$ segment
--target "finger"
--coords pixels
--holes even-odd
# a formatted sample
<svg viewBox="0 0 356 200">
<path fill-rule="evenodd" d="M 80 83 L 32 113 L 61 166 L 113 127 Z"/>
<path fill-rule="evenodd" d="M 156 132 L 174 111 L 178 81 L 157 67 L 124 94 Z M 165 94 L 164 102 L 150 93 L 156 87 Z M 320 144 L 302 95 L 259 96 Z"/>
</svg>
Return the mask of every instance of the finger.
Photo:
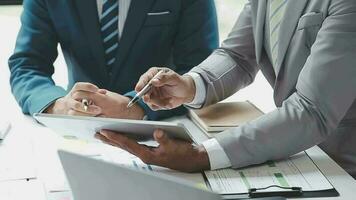
<svg viewBox="0 0 356 200">
<path fill-rule="evenodd" d="M 91 116 L 95 116 L 101 114 L 102 111 L 101 108 L 95 105 L 91 105 L 87 106 L 87 110 L 86 111 L 84 105 L 80 102 L 73 99 L 69 99 L 67 102 L 68 107 L 72 110 L 78 112 Z"/>
<path fill-rule="evenodd" d="M 90 116 L 94 117 L 95 115 L 88 113 L 78 111 L 71 109 L 70 108 L 67 112 L 67 115 L 74 116 Z"/>
<path fill-rule="evenodd" d="M 99 93 L 104 95 L 107 94 L 108 91 L 105 89 L 99 89 L 98 92 Z"/>
<path fill-rule="evenodd" d="M 89 99 L 87 100 L 95 99 L 97 95 L 96 94 L 96 93 L 89 92 L 85 91 L 74 91 L 71 93 L 71 97 L 75 100 L 80 101 L 83 99 Z"/>
<path fill-rule="evenodd" d="M 155 111 L 160 110 L 165 110 L 172 109 L 173 107 L 173 105 L 170 100 L 167 100 L 168 104 L 166 105 L 165 106 L 164 102 L 161 104 L 156 102 L 163 101 L 165 100 L 163 99 L 155 98 L 151 99 L 150 96 L 145 96 L 144 95 L 143 100 L 151 109 Z"/>
<path fill-rule="evenodd" d="M 136 85 L 135 89 L 137 92 L 141 91 L 148 82 L 159 72 L 160 68 L 154 67 L 151 68 L 145 73 L 141 76 L 137 84 Z"/>
<path fill-rule="evenodd" d="M 150 94 L 147 94 L 142 97 L 144 98 L 142 98 L 145 103 L 151 102 L 150 101 Z"/>
<path fill-rule="evenodd" d="M 171 103 L 170 98 L 161 99 L 157 98 L 151 98 L 148 102 L 155 107 L 158 107 L 160 109 L 170 109 L 174 106 Z"/>
<path fill-rule="evenodd" d="M 95 138 L 101 140 L 103 143 L 108 144 L 112 146 L 115 146 L 121 148 L 121 147 L 116 144 L 112 142 L 104 136 L 98 133 L 97 132 L 94 136 Z"/>
<path fill-rule="evenodd" d="M 153 104 L 148 104 L 150 103 L 146 104 L 154 111 L 157 111 L 161 109 L 162 108 Z"/>
<path fill-rule="evenodd" d="M 174 85 L 178 83 L 179 79 L 179 75 L 173 71 L 171 70 L 167 71 L 169 72 L 164 72 L 157 76 L 156 78 L 152 79 L 152 85 L 155 87 L 161 87 L 167 85 Z"/>
<path fill-rule="evenodd" d="M 95 85 L 90 83 L 84 82 L 80 82 L 76 83 L 73 87 L 71 91 L 73 92 L 76 91 L 83 91 L 92 92 L 94 93 L 98 91 L 100 89 Z"/>
<path fill-rule="evenodd" d="M 112 142 L 120 146 L 127 151 L 136 156 L 146 163 L 151 163 L 155 161 L 154 158 L 153 153 L 150 148 L 144 145 L 139 144 L 135 141 L 128 138 L 120 134 L 111 131 L 105 130 L 101 130 L 100 133 Z"/>
<path fill-rule="evenodd" d="M 170 141 L 170 139 L 167 134 L 164 133 L 163 130 L 158 129 L 156 130 L 155 131 L 153 135 L 156 142 L 157 141 L 159 144 L 164 146 L 165 145 L 169 143 Z"/>
<path fill-rule="evenodd" d="M 162 101 L 165 100 L 161 98 L 160 94 L 160 90 L 156 88 L 152 88 L 147 94 L 143 96 L 143 101 L 153 109 L 156 110 L 164 108 L 159 104 L 155 103 L 158 101 Z"/>
</svg>

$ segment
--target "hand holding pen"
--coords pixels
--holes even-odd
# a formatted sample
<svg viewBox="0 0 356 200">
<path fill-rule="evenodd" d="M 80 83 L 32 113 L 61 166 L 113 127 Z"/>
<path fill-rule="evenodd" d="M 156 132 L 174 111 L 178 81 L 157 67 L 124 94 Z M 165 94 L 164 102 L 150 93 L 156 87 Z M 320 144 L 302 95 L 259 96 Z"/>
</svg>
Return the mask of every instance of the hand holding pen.
<svg viewBox="0 0 356 200">
<path fill-rule="evenodd" d="M 194 98 L 195 94 L 195 87 L 194 80 L 190 76 L 186 75 L 180 75 L 173 71 L 167 68 L 161 68 L 153 67 L 140 77 L 135 89 L 138 93 L 137 96 L 141 96 L 146 104 L 153 110 L 161 110 L 172 109 L 177 107 L 183 104 L 191 102 Z"/>
<path fill-rule="evenodd" d="M 145 95 L 151 90 L 152 86 L 152 80 L 153 80 L 159 77 L 159 75 L 165 70 L 160 70 L 159 72 L 154 75 L 152 79 L 150 79 L 146 85 L 138 92 L 137 93 L 134 97 L 129 103 L 127 106 L 127 108 L 130 108 L 132 106 L 141 99 Z"/>
<path fill-rule="evenodd" d="M 101 114 L 102 112 L 101 108 L 91 103 L 92 95 L 101 91 L 98 87 L 90 83 L 84 83 L 80 82 L 75 84 L 69 93 L 65 96 L 58 99 L 44 111 L 45 113 L 56 114 L 72 115 L 87 116 L 96 116 Z"/>
</svg>

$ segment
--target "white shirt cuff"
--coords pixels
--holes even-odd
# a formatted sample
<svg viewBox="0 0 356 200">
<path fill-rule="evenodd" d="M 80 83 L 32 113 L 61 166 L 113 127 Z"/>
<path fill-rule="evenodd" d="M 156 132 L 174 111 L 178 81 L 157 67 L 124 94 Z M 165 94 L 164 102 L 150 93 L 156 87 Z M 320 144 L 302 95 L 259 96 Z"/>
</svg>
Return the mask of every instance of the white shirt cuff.
<svg viewBox="0 0 356 200">
<path fill-rule="evenodd" d="M 209 158 L 211 171 L 212 170 L 224 168 L 227 168 L 232 166 L 230 161 L 225 152 L 221 146 L 215 138 L 213 138 L 203 142 L 202 144 L 207 152 Z"/>
<path fill-rule="evenodd" d="M 192 102 L 185 104 L 188 106 L 194 108 L 200 108 L 204 104 L 206 96 L 206 90 L 205 85 L 203 80 L 199 74 L 194 72 L 189 72 L 184 75 L 187 75 L 193 78 L 195 85 L 196 89 L 195 94 L 195 96 Z"/>
</svg>

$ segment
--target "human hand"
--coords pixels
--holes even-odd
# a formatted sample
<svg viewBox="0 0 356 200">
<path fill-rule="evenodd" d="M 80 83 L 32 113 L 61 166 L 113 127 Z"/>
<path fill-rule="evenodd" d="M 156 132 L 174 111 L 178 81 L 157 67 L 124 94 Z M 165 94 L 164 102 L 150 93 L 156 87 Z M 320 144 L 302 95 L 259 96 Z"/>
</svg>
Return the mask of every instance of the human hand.
<svg viewBox="0 0 356 200">
<path fill-rule="evenodd" d="M 160 68 L 154 67 L 149 69 L 146 73 L 141 76 L 135 88 L 138 93 L 161 69 L 165 71 L 152 80 L 152 87 L 150 91 L 145 95 L 144 95 L 143 99 L 151 109 L 155 110 L 166 109 L 172 109 L 177 107 L 185 103 L 189 103 L 194 99 L 195 93 L 196 88 L 195 87 L 194 80 L 189 76 L 182 76 L 171 70 L 167 68 Z"/>
<path fill-rule="evenodd" d="M 159 146 L 157 147 L 151 147 L 137 143 L 137 142 L 121 134 L 106 130 L 102 130 L 94 136 L 99 139 L 105 143 L 112 145 L 125 150 L 138 157 L 145 163 L 169 168 L 185 172 L 199 172 L 210 169 L 209 157 L 204 147 L 202 146 L 196 146 L 188 142 L 180 140 L 175 139 L 171 139 L 161 130 L 156 130 L 154 133 L 154 139 L 158 142 Z"/>
<path fill-rule="evenodd" d="M 45 113 L 54 114 L 72 115 L 87 116 L 96 116 L 102 113 L 101 108 L 94 104 L 89 105 L 86 110 L 84 108 L 81 102 L 83 98 L 84 99 L 91 99 L 98 93 L 105 93 L 105 91 L 101 90 L 96 86 L 90 83 L 77 82 L 73 87 L 69 93 L 65 96 L 58 99 L 44 111 Z"/>
<path fill-rule="evenodd" d="M 100 116 L 105 117 L 115 118 L 128 119 L 143 119 L 144 115 L 144 110 L 137 104 L 133 105 L 132 107 L 128 108 L 127 107 L 128 104 L 131 99 L 127 97 L 114 92 L 109 91 L 105 90 L 104 94 L 100 94 L 96 95 L 95 99 L 92 99 L 93 103 L 101 108 L 102 111 Z"/>
</svg>

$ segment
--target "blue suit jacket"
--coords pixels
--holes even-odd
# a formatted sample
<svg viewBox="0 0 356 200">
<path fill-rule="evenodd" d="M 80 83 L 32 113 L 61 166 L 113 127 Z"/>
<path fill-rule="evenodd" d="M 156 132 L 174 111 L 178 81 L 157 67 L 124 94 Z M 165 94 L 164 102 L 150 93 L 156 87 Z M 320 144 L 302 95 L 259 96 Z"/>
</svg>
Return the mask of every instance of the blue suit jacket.
<svg viewBox="0 0 356 200">
<path fill-rule="evenodd" d="M 54 72 L 53 64 L 57 56 L 57 45 L 60 44 L 68 67 L 68 91 L 77 82 L 91 82 L 99 87 L 130 96 L 134 95 L 133 89 L 140 76 L 152 66 L 167 66 L 182 74 L 201 62 L 218 46 L 218 36 L 215 6 L 213 0 L 132 0 L 122 36 L 119 42 L 119 49 L 117 55 L 117 61 L 111 72 L 107 71 L 104 61 L 104 52 L 100 32 L 96 0 L 25 0 L 23 13 L 21 19 L 22 25 L 18 37 L 14 54 L 9 58 L 9 65 L 11 73 L 10 81 L 13 93 L 25 114 L 32 114 L 40 111 L 56 99 L 68 94 L 66 90 L 55 85 L 51 77 Z M 182 108 L 171 111 L 163 111 L 155 112 L 149 109 L 144 103 L 140 102 L 149 119 L 157 119 L 175 114 L 182 113 Z M 148 15 L 146 13 L 167 11 L 171 12 L 165 15 Z"/>
</svg>

